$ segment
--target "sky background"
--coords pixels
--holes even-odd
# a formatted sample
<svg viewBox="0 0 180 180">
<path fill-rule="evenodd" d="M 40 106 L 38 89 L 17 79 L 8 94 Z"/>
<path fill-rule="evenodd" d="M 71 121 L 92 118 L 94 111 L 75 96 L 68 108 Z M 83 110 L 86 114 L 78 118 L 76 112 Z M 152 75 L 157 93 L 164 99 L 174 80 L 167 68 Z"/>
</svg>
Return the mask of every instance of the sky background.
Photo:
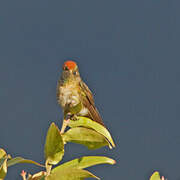
<svg viewBox="0 0 180 180">
<path fill-rule="evenodd" d="M 117 1 L 87 0 L 52 1 L 44 0 L 18 0 L 14 1 L 0 1 L 0 8 L 0 125 L 0 146 L 13 156 L 20 156 L 44 163 L 44 156 L 43 151 L 46 133 L 51 121 L 61 126 L 62 112 L 56 101 L 56 84 L 61 72 L 63 62 L 68 59 L 74 60 L 78 63 L 81 75 L 95 95 L 95 101 L 106 125 L 110 131 L 117 145 L 115 149 L 102 148 L 95 151 L 91 151 L 80 145 L 70 143 L 66 147 L 63 162 L 86 155 L 105 155 L 113 158 L 117 161 L 117 165 L 100 165 L 88 169 L 104 180 L 116 179 L 121 180 L 147 180 L 153 171 L 157 170 L 169 179 L 180 180 L 179 166 L 180 162 L 180 82 L 180 21 L 179 0 L 121 0 Z M 22 164 L 9 168 L 7 180 L 21 179 L 19 175 L 22 169 L 29 172 L 34 173 L 41 170 L 33 165 L 26 165 Z"/>
</svg>

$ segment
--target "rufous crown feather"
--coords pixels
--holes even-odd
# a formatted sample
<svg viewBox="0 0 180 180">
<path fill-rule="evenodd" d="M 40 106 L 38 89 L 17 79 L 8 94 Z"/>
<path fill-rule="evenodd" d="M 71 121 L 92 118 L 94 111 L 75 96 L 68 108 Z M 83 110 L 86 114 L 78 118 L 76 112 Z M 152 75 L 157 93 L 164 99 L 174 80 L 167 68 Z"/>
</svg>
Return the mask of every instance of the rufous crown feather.
<svg viewBox="0 0 180 180">
<path fill-rule="evenodd" d="M 69 60 L 65 62 L 63 66 L 63 69 L 68 68 L 68 70 L 74 70 L 77 65 L 74 61 Z"/>
</svg>

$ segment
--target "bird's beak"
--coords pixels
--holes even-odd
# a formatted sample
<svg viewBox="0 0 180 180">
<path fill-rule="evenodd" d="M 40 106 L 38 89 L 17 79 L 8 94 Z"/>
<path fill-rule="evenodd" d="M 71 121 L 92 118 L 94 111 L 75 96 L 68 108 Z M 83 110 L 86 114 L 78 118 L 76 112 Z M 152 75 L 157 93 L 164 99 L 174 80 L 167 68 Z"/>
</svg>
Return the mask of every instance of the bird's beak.
<svg viewBox="0 0 180 180">
<path fill-rule="evenodd" d="M 70 73 L 71 72 L 67 71 L 64 70 L 62 75 L 63 77 L 63 79 L 67 79 L 70 75 Z"/>
</svg>

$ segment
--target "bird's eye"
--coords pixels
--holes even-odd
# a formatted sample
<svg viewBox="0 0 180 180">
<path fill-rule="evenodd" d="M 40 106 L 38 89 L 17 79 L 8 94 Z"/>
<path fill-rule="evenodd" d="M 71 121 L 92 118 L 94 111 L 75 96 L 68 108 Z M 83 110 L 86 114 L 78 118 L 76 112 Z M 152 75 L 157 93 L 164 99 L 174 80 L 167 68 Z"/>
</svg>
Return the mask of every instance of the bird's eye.
<svg viewBox="0 0 180 180">
<path fill-rule="evenodd" d="M 75 71 L 74 70 L 73 75 L 77 75 L 77 72 Z"/>
<path fill-rule="evenodd" d="M 66 66 L 64 66 L 64 70 L 68 70 L 68 67 Z"/>
</svg>

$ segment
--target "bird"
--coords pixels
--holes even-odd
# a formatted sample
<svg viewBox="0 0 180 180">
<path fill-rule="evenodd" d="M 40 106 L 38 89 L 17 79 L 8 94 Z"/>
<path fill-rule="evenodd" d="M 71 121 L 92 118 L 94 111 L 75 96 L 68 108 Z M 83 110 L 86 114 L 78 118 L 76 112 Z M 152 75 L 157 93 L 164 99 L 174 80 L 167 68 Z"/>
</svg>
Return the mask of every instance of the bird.
<svg viewBox="0 0 180 180">
<path fill-rule="evenodd" d="M 89 118 L 105 127 L 105 126 L 101 117 L 95 105 L 93 95 L 91 91 L 88 87 L 83 81 L 80 75 L 78 66 L 76 62 L 71 60 L 68 60 L 64 62 L 62 69 L 62 73 L 59 80 L 58 79 L 57 88 L 57 98 L 58 104 L 62 107 L 64 115 L 64 119 L 69 119 L 71 115 L 72 116 L 81 116 Z"/>
</svg>

